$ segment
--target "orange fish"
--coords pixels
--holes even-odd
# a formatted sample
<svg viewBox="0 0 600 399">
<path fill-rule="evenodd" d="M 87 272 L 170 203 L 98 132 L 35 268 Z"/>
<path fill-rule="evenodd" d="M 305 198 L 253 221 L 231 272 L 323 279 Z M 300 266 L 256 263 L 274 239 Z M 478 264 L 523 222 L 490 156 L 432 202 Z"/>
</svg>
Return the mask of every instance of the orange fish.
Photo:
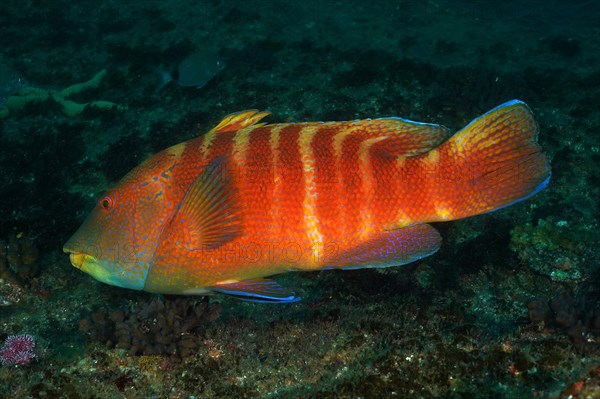
<svg viewBox="0 0 600 399">
<path fill-rule="evenodd" d="M 445 127 L 395 118 L 333 122 L 271 124 L 259 123 L 269 113 L 253 110 L 232 114 L 203 136 L 172 146 L 143 162 L 103 195 L 81 227 L 63 247 L 73 265 L 98 280 L 115 286 L 166 294 L 224 294 L 259 302 L 291 302 L 299 299 L 295 293 L 264 277 L 295 270 L 378 268 L 403 265 L 434 254 L 442 244 L 439 233 L 427 223 L 454 220 L 492 211 L 531 197 L 548 185 L 551 167 L 536 142 L 538 128 L 527 105 L 515 99 L 485 113 L 452 136 Z"/>
</svg>

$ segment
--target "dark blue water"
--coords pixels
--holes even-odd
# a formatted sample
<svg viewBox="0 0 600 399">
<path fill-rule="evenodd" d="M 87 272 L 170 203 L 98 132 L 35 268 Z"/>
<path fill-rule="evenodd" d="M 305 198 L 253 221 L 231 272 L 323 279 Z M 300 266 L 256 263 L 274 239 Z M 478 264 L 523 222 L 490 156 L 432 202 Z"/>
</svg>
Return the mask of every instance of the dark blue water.
<svg viewBox="0 0 600 399">
<path fill-rule="evenodd" d="M 600 7 L 596 1 L 434 1 L 306 2 L 251 1 L 159 1 L 3 2 L 0 6 L 0 57 L 5 72 L 0 79 L 0 254 L 0 343 L 11 335 L 30 334 L 35 338 L 35 357 L 19 365 L 0 365 L 0 396 L 20 398 L 113 398 L 117 397 L 222 398 L 336 398 L 445 397 L 467 398 L 596 397 L 600 382 L 599 233 L 600 141 Z M 529 104 L 539 127 L 539 143 L 552 164 L 550 186 L 531 199 L 494 213 L 436 225 L 444 240 L 436 255 L 400 268 L 289 273 L 276 279 L 301 293 L 302 302 L 278 306 L 243 302 L 219 296 L 209 298 L 158 296 L 109 286 L 72 267 L 61 249 L 103 192 L 149 155 L 208 131 L 228 114 L 249 108 L 270 111 L 269 122 L 348 120 L 394 116 L 444 125 L 454 132 L 493 107 L 516 98 Z M 160 70 L 177 79 L 180 65 L 186 65 L 185 86 L 170 84 L 157 91 Z M 196 75 L 189 73 L 190 62 L 211 66 Z M 19 93 L 23 76 L 32 90 Z M 104 68 L 107 75 L 90 82 Z"/>
</svg>

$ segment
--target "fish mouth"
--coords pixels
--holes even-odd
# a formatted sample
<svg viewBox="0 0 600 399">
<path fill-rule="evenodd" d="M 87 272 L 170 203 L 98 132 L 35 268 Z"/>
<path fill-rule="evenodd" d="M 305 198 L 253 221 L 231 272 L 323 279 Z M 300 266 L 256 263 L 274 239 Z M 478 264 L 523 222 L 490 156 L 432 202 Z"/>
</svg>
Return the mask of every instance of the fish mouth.
<svg viewBox="0 0 600 399">
<path fill-rule="evenodd" d="M 71 264 L 79 270 L 90 275 L 99 281 L 114 285 L 112 274 L 102 266 L 102 262 L 94 256 L 85 253 L 64 249 L 64 252 L 69 254 Z"/>
<path fill-rule="evenodd" d="M 77 251 L 71 247 L 66 247 L 62 250 L 68 254 L 72 265 L 79 270 L 91 276 L 98 281 L 118 287 L 140 290 L 144 288 L 145 281 L 148 268 L 128 270 L 120 265 L 111 263 L 102 258 L 97 258 L 91 255 Z M 143 278 L 139 278 L 139 274 L 143 274 Z"/>
<path fill-rule="evenodd" d="M 86 255 L 82 253 L 70 253 L 69 255 L 71 264 L 78 269 L 81 269 L 83 265 L 85 262 Z"/>
<path fill-rule="evenodd" d="M 91 266 L 98 264 L 98 260 L 94 257 L 88 254 L 83 253 L 64 249 L 64 252 L 69 254 L 70 261 L 72 265 L 76 268 L 87 273 Z"/>
</svg>

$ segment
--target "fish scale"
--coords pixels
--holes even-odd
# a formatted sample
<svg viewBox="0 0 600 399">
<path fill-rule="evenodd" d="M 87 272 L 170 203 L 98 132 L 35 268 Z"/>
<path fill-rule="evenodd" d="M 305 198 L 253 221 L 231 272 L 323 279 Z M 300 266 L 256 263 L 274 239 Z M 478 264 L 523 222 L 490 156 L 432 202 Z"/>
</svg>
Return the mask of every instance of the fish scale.
<svg viewBox="0 0 600 399">
<path fill-rule="evenodd" d="M 294 302 L 300 297 L 266 277 L 292 270 L 349 269 L 398 266 L 435 254 L 442 242 L 438 232 L 427 223 L 459 219 L 499 209 L 532 196 L 548 184 L 551 168 L 536 142 L 538 128 L 527 105 L 514 99 L 479 117 L 453 136 L 442 126 L 394 118 L 371 119 L 341 122 L 313 122 L 269 125 L 260 121 L 269 114 L 252 110 L 229 115 L 207 134 L 164 150 L 134 169 L 103 197 L 83 225 L 64 246 L 73 265 L 101 281 L 122 287 L 168 294 L 208 294 L 219 293 L 257 302 Z"/>
</svg>

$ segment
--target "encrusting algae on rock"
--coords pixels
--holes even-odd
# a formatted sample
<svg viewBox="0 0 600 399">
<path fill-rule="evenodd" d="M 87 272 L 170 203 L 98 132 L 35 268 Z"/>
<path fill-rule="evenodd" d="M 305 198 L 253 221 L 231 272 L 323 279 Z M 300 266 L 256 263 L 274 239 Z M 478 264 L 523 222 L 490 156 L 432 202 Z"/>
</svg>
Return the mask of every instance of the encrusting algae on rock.
<svg viewBox="0 0 600 399">
<path fill-rule="evenodd" d="M 35 103 L 47 101 L 53 101 L 60 105 L 62 112 L 68 116 L 73 117 L 80 115 L 87 107 L 93 107 L 105 110 L 110 110 L 114 109 L 121 110 L 125 110 L 126 106 L 103 100 L 97 100 L 84 103 L 80 103 L 70 100 L 69 97 L 83 92 L 87 90 L 97 88 L 107 74 L 107 70 L 103 69 L 91 79 L 85 82 L 74 84 L 62 90 L 44 89 L 33 87 L 26 87 L 20 90 L 17 95 L 9 96 L 0 110 L 0 119 L 8 117 L 10 114 L 21 110 L 31 103 Z"/>
</svg>

